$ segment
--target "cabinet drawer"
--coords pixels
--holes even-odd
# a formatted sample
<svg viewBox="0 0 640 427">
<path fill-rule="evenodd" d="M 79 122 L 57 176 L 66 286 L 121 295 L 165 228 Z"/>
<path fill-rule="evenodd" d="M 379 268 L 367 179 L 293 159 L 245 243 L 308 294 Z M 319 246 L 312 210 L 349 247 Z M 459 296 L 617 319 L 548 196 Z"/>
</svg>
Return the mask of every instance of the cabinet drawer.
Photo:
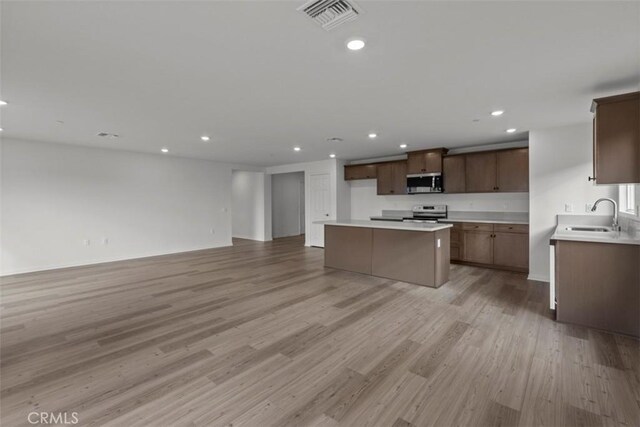
<svg viewBox="0 0 640 427">
<path fill-rule="evenodd" d="M 528 234 L 529 229 L 528 225 L 524 224 L 495 224 L 493 229 L 497 232 L 502 232 L 521 233 Z"/>
<path fill-rule="evenodd" d="M 463 223 L 463 229 L 465 230 L 486 231 L 493 231 L 494 224 L 480 223 Z"/>
</svg>

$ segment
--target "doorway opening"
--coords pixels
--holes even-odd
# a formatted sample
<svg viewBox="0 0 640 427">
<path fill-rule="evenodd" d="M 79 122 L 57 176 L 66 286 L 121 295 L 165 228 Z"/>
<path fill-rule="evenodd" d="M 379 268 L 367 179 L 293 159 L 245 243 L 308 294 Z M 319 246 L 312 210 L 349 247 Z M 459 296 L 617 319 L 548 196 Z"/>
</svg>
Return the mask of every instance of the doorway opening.
<svg viewBox="0 0 640 427">
<path fill-rule="evenodd" d="M 305 183 L 304 172 L 292 172 L 272 175 L 271 187 L 272 197 L 272 234 L 274 239 L 288 237 L 299 236 L 302 244 L 304 244 L 304 239 L 306 223 L 305 212 Z"/>
</svg>

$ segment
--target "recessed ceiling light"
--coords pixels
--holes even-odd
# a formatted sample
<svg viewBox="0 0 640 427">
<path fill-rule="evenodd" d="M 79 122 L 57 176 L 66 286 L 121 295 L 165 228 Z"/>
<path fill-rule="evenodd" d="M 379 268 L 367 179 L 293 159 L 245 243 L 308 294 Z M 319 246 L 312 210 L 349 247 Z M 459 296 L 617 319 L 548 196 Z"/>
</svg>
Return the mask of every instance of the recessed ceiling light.
<svg viewBox="0 0 640 427">
<path fill-rule="evenodd" d="M 8 104 L 6 101 L 0 100 L 0 106 L 3 106 Z"/>
<path fill-rule="evenodd" d="M 336 156 L 336 154 L 332 153 L 328 156 L 331 158 L 335 158 Z"/>
<path fill-rule="evenodd" d="M 201 140 L 204 141 L 209 141 L 210 139 L 210 137 L 208 136 L 201 136 Z"/>
<path fill-rule="evenodd" d="M 377 137 L 377 134 L 375 133 L 371 133 L 367 136 L 371 139 L 373 139 Z"/>
<path fill-rule="evenodd" d="M 167 153 L 170 151 L 166 148 L 162 148 L 161 151 L 163 153 Z"/>
<path fill-rule="evenodd" d="M 495 110 L 497 111 L 492 111 L 491 114 L 493 116 L 500 116 L 505 112 L 502 110 Z"/>
<path fill-rule="evenodd" d="M 301 151 L 301 148 L 297 146 L 295 148 L 294 146 L 294 151 L 298 152 Z"/>
<path fill-rule="evenodd" d="M 349 50 L 356 51 L 363 49 L 365 46 L 365 41 L 361 39 L 353 39 L 347 42 L 347 47 Z"/>
<path fill-rule="evenodd" d="M 400 148 L 404 149 L 407 148 L 408 145 L 406 144 L 402 144 L 401 143 Z"/>
<path fill-rule="evenodd" d="M 516 132 L 517 129 L 515 128 L 510 128 L 505 131 L 508 133 L 512 133 Z"/>
</svg>

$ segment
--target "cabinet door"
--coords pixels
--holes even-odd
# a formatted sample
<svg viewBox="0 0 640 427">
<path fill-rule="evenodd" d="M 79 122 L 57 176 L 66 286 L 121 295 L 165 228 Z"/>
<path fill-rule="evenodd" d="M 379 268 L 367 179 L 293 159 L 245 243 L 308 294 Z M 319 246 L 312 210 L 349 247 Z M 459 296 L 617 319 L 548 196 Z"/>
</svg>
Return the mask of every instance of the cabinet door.
<svg viewBox="0 0 640 427">
<path fill-rule="evenodd" d="M 496 179 L 496 152 L 488 153 L 475 153 L 465 155 L 465 180 L 466 192 L 493 192 L 497 190 Z"/>
<path fill-rule="evenodd" d="M 386 163 L 378 165 L 377 170 L 377 195 L 386 195 L 393 194 L 393 168 L 394 170 L 393 163 Z"/>
<path fill-rule="evenodd" d="M 640 95 L 629 99 L 622 99 L 616 102 L 603 103 L 597 106 L 595 118 L 594 135 L 594 155 L 596 183 L 601 184 L 640 183 Z"/>
<path fill-rule="evenodd" d="M 520 233 L 495 232 L 494 236 L 493 261 L 494 265 L 522 269 L 527 269 L 528 265 L 529 255 L 528 234 Z"/>
<path fill-rule="evenodd" d="M 526 192 L 529 188 L 529 163 L 528 148 L 522 148 L 511 150 L 499 151 L 496 153 L 497 163 L 497 190 L 501 192 Z"/>
<path fill-rule="evenodd" d="M 414 152 L 408 153 L 407 164 L 407 170 L 409 174 L 417 174 L 426 173 L 426 160 L 423 152 Z"/>
<path fill-rule="evenodd" d="M 392 172 L 393 170 L 392 189 L 391 194 L 398 195 L 402 194 L 406 194 L 407 174 L 407 162 L 399 162 L 393 163 Z"/>
<path fill-rule="evenodd" d="M 488 264 L 493 264 L 493 243 L 492 232 L 486 231 L 471 231 L 465 230 L 463 237 L 463 260 L 469 262 Z"/>
<path fill-rule="evenodd" d="M 442 161 L 442 150 L 435 150 L 433 151 L 428 151 L 424 153 L 425 173 L 442 173 L 443 168 Z"/>
<path fill-rule="evenodd" d="M 460 226 L 455 224 L 450 230 L 450 259 L 453 261 L 457 261 L 462 260 L 462 230 Z"/>
<path fill-rule="evenodd" d="M 460 155 L 458 156 L 454 156 L 444 157 L 443 162 L 443 181 L 444 191 L 447 193 L 465 193 L 465 156 Z"/>
<path fill-rule="evenodd" d="M 364 164 L 362 165 L 345 165 L 345 180 L 373 179 L 377 177 L 376 170 L 376 164 Z"/>
</svg>

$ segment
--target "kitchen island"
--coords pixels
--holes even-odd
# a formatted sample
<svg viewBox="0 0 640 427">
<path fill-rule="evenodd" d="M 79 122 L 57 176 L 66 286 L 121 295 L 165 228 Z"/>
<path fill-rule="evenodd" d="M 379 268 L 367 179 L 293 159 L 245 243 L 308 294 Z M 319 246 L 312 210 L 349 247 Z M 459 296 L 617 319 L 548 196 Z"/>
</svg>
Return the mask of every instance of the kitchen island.
<svg viewBox="0 0 640 427">
<path fill-rule="evenodd" d="M 390 222 L 362 220 L 344 220 L 342 221 L 322 221 L 317 223 L 324 224 L 325 242 L 325 266 L 345 270 L 431 287 L 439 287 L 448 281 L 450 264 L 450 232 L 451 224 Z"/>
</svg>

